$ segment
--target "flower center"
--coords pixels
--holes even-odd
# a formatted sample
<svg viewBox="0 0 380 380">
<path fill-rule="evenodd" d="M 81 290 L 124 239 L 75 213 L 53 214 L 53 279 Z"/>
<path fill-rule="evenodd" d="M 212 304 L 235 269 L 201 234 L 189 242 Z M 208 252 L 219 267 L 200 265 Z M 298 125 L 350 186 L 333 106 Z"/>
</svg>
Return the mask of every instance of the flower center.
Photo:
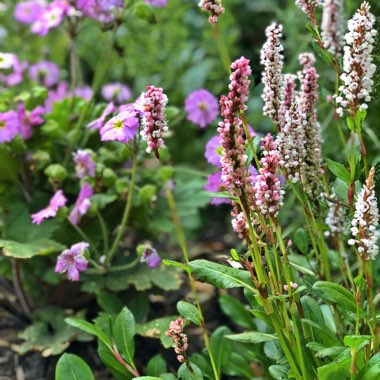
<svg viewBox="0 0 380 380">
<path fill-rule="evenodd" d="M 0 129 L 5 129 L 6 125 L 5 121 L 0 121 Z"/>
<path fill-rule="evenodd" d="M 199 110 L 204 111 L 208 111 L 209 108 L 207 103 L 206 103 L 202 101 L 198 103 L 198 106 Z"/>
<path fill-rule="evenodd" d="M 119 129 L 123 128 L 123 122 L 122 120 L 118 120 L 114 122 L 114 127 L 115 129 Z"/>
</svg>

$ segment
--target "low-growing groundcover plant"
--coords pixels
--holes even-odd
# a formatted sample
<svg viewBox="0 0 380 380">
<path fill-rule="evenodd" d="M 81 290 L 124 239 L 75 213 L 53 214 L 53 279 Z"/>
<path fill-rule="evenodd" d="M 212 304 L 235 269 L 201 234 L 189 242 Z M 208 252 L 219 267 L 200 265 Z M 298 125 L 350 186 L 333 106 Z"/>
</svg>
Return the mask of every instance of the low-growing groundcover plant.
<svg viewBox="0 0 380 380">
<path fill-rule="evenodd" d="M 379 130 L 376 114 L 378 46 L 376 3 L 336 0 L 298 0 L 276 9 L 276 2 L 209 1 L 151 0 L 29 0 L 6 4 L 1 9 L 6 26 L 0 32 L 0 242 L 1 306 L 24 320 L 17 337 L 6 344 L 21 357 L 35 350 L 53 363 L 56 380 L 125 379 L 370 379 L 380 379 L 379 274 Z M 250 20 L 264 9 L 269 9 L 258 52 L 249 51 L 243 37 L 249 40 Z M 204 253 L 212 230 L 223 255 Z"/>
</svg>

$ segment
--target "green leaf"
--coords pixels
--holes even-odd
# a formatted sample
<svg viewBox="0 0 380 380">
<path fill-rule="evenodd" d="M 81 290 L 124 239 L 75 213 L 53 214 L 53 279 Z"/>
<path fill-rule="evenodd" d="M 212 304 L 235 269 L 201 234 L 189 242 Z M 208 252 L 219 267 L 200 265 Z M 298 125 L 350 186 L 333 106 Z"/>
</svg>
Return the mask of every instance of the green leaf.
<svg viewBox="0 0 380 380">
<path fill-rule="evenodd" d="M 315 329 L 315 333 L 314 337 L 315 341 L 320 343 L 326 346 L 335 346 L 339 345 L 339 341 L 336 337 L 330 330 L 320 326 L 316 323 L 311 320 L 307 319 L 302 319 L 302 323 L 310 326 L 314 328 Z"/>
<path fill-rule="evenodd" d="M 95 336 L 99 339 L 110 349 L 112 348 L 111 340 L 103 331 L 94 325 L 84 320 L 76 318 L 67 318 L 66 317 L 65 322 L 72 326 L 77 328 L 87 333 Z"/>
<path fill-rule="evenodd" d="M 343 181 L 348 185 L 350 184 L 351 180 L 351 176 L 348 170 L 341 164 L 330 159 L 326 159 L 327 164 L 329 169 L 335 176 Z"/>
<path fill-rule="evenodd" d="M 178 318 L 178 316 L 166 316 L 168 317 L 159 318 L 148 322 L 142 325 L 137 324 L 136 329 L 136 333 L 144 337 L 160 339 L 164 347 L 167 348 L 171 347 L 173 342 L 171 338 L 166 336 L 166 331 L 168 330 L 170 322 Z"/>
<path fill-rule="evenodd" d="M 369 380 L 376 380 L 380 379 L 380 353 L 377 353 L 370 359 L 358 374 L 356 378 L 358 380 L 362 379 Z"/>
<path fill-rule="evenodd" d="M 133 361 L 135 349 L 134 338 L 136 331 L 135 321 L 133 315 L 127 307 L 124 307 L 120 314 L 116 318 L 113 328 L 113 336 L 117 347 L 122 355 L 130 365 L 133 365 Z"/>
<path fill-rule="evenodd" d="M 342 346 L 334 346 L 332 347 L 325 348 L 323 349 L 318 351 L 315 355 L 316 357 L 321 358 L 335 356 L 342 354 L 347 348 Z"/>
<path fill-rule="evenodd" d="M 156 355 L 150 359 L 147 365 L 147 374 L 150 376 L 159 376 L 167 371 L 167 365 L 165 359 L 159 354 Z"/>
<path fill-rule="evenodd" d="M 338 284 L 327 281 L 318 281 L 313 285 L 313 289 L 324 301 L 331 303 L 335 303 L 342 308 L 352 312 L 356 312 L 356 304 L 355 299 L 352 293 Z"/>
<path fill-rule="evenodd" d="M 184 270 L 188 273 L 192 273 L 191 272 L 190 268 L 186 265 L 176 261 L 172 260 L 165 259 L 162 261 L 164 265 L 169 266 L 179 267 L 180 268 Z"/>
<path fill-rule="evenodd" d="M 0 240 L 0 246 L 3 250 L 3 254 L 9 257 L 13 257 L 21 259 L 25 259 L 30 258 L 34 256 L 41 255 L 48 255 L 52 253 L 62 251 L 65 247 L 65 246 L 53 240 L 47 239 L 38 240 L 32 243 L 20 243 L 15 241 L 7 240 Z"/>
<path fill-rule="evenodd" d="M 245 343 L 253 343 L 253 344 L 265 342 L 274 340 L 278 340 L 278 339 L 275 335 L 271 334 L 264 333 L 256 331 L 252 331 L 248 332 L 240 333 L 238 334 L 226 335 L 226 338 L 229 339 L 240 342 Z"/>
<path fill-rule="evenodd" d="M 196 260 L 189 263 L 189 265 L 195 277 L 200 280 L 208 283 L 218 288 L 226 289 L 231 288 L 244 287 L 257 294 L 257 290 L 253 287 L 252 280 L 248 271 L 245 271 L 229 267 L 205 260 Z"/>
<path fill-rule="evenodd" d="M 237 197 L 232 195 L 228 192 L 227 191 L 215 192 L 209 191 L 205 191 L 205 195 L 206 193 L 209 197 L 216 198 L 227 198 L 236 201 L 237 199 Z"/>
<path fill-rule="evenodd" d="M 124 380 L 131 379 L 132 377 L 128 370 L 124 367 L 121 364 L 115 357 L 108 347 L 98 340 L 98 349 L 97 351 L 100 358 L 105 365 L 116 380 Z"/>
<path fill-rule="evenodd" d="M 107 291 L 105 290 L 100 290 L 96 295 L 97 302 L 102 309 L 106 312 L 110 314 L 115 314 L 119 313 L 122 309 L 124 305 L 123 301 L 115 294 Z"/>
<path fill-rule="evenodd" d="M 318 380 L 327 380 L 344 379 L 348 379 L 350 375 L 351 359 L 349 352 L 348 354 L 348 358 L 346 354 L 343 358 L 339 357 L 330 363 L 324 366 L 318 367 L 317 371 L 318 375 Z"/>
<path fill-rule="evenodd" d="M 136 377 L 132 379 L 135 380 L 140 380 L 138 379 L 143 380 L 160 380 L 162 379 L 158 377 L 148 376 L 142 376 L 140 377 Z"/>
<path fill-rule="evenodd" d="M 210 348 L 213 355 L 218 372 L 219 374 L 222 364 L 228 362 L 232 351 L 232 342 L 227 341 L 225 338 L 227 335 L 231 333 L 230 329 L 224 326 L 221 326 L 214 331 L 210 339 Z"/>
<path fill-rule="evenodd" d="M 302 228 L 298 228 L 294 236 L 294 242 L 299 250 L 304 254 L 307 254 L 308 252 L 309 240 L 309 236 L 307 232 Z"/>
<path fill-rule="evenodd" d="M 178 370 L 178 378 L 184 380 L 203 380 L 203 378 L 202 371 L 195 364 L 191 363 L 190 364 L 193 370 L 193 372 L 190 371 L 185 363 L 183 363 Z"/>
<path fill-rule="evenodd" d="M 69 354 L 65 353 L 60 358 L 57 364 L 56 369 L 55 376 L 55 380 L 94 380 L 94 377 L 90 368 L 81 358 L 73 354 Z"/>
<path fill-rule="evenodd" d="M 269 368 L 269 372 L 274 379 L 282 380 L 284 379 L 288 379 L 289 366 L 287 365 L 271 365 Z"/>
<path fill-rule="evenodd" d="M 236 298 L 226 294 L 219 297 L 219 304 L 223 312 L 235 323 L 239 325 L 248 329 L 253 329 L 256 327 L 252 317 L 252 314 L 245 308 L 243 304 L 239 302 Z"/>
<path fill-rule="evenodd" d="M 177 309 L 180 315 L 190 321 L 200 326 L 201 324 L 202 318 L 200 314 L 198 309 L 193 305 L 187 302 L 181 301 L 180 300 L 177 304 Z"/>
<path fill-rule="evenodd" d="M 325 328 L 325 323 L 322 311 L 318 302 L 309 296 L 306 295 L 301 298 L 301 302 L 304 313 L 305 318 L 313 321 L 322 328 Z M 316 341 L 318 336 L 318 330 L 308 326 L 305 326 L 311 336 L 313 341 Z M 323 341 L 322 341 L 322 343 L 328 343 Z"/>
<path fill-rule="evenodd" d="M 369 344 L 371 340 L 371 336 L 367 335 L 358 336 L 354 335 L 348 335 L 344 337 L 344 345 L 351 348 L 357 350 L 355 351 L 360 351 L 365 345 Z"/>
</svg>

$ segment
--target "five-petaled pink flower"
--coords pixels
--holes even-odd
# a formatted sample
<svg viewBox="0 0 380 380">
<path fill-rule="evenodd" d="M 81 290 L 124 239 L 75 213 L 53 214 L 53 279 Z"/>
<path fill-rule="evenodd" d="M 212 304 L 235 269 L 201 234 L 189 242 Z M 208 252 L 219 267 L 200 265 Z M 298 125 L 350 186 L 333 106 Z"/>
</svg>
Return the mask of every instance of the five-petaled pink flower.
<svg viewBox="0 0 380 380">
<path fill-rule="evenodd" d="M 58 257 L 55 269 L 55 272 L 60 273 L 66 273 L 68 279 L 72 281 L 79 281 L 80 277 L 80 272 L 85 271 L 88 265 L 88 261 L 84 255 L 89 247 L 89 244 L 85 242 L 81 242 L 75 244 L 69 249 L 64 250 Z"/>
<path fill-rule="evenodd" d="M 55 217 L 59 209 L 65 205 L 67 201 L 66 197 L 64 195 L 62 190 L 58 190 L 53 196 L 50 201 L 48 206 L 45 208 L 36 213 L 31 215 L 32 220 L 34 224 L 41 224 L 43 220 L 48 218 Z"/>
<path fill-rule="evenodd" d="M 87 212 L 90 206 L 91 206 L 91 202 L 89 198 L 93 195 L 93 190 L 91 186 L 86 182 L 85 182 L 82 187 L 79 194 L 73 209 L 72 210 L 69 216 L 69 221 L 73 224 L 75 225 L 79 223 L 82 216 L 84 216 Z"/>
</svg>

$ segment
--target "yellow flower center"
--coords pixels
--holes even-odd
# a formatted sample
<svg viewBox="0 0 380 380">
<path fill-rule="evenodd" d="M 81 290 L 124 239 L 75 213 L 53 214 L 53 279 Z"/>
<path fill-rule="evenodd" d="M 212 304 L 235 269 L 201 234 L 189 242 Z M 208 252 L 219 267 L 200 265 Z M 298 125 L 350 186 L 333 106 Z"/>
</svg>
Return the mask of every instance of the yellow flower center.
<svg viewBox="0 0 380 380">
<path fill-rule="evenodd" d="M 5 121 L 0 121 L 0 129 L 5 129 L 6 125 Z"/>
</svg>

